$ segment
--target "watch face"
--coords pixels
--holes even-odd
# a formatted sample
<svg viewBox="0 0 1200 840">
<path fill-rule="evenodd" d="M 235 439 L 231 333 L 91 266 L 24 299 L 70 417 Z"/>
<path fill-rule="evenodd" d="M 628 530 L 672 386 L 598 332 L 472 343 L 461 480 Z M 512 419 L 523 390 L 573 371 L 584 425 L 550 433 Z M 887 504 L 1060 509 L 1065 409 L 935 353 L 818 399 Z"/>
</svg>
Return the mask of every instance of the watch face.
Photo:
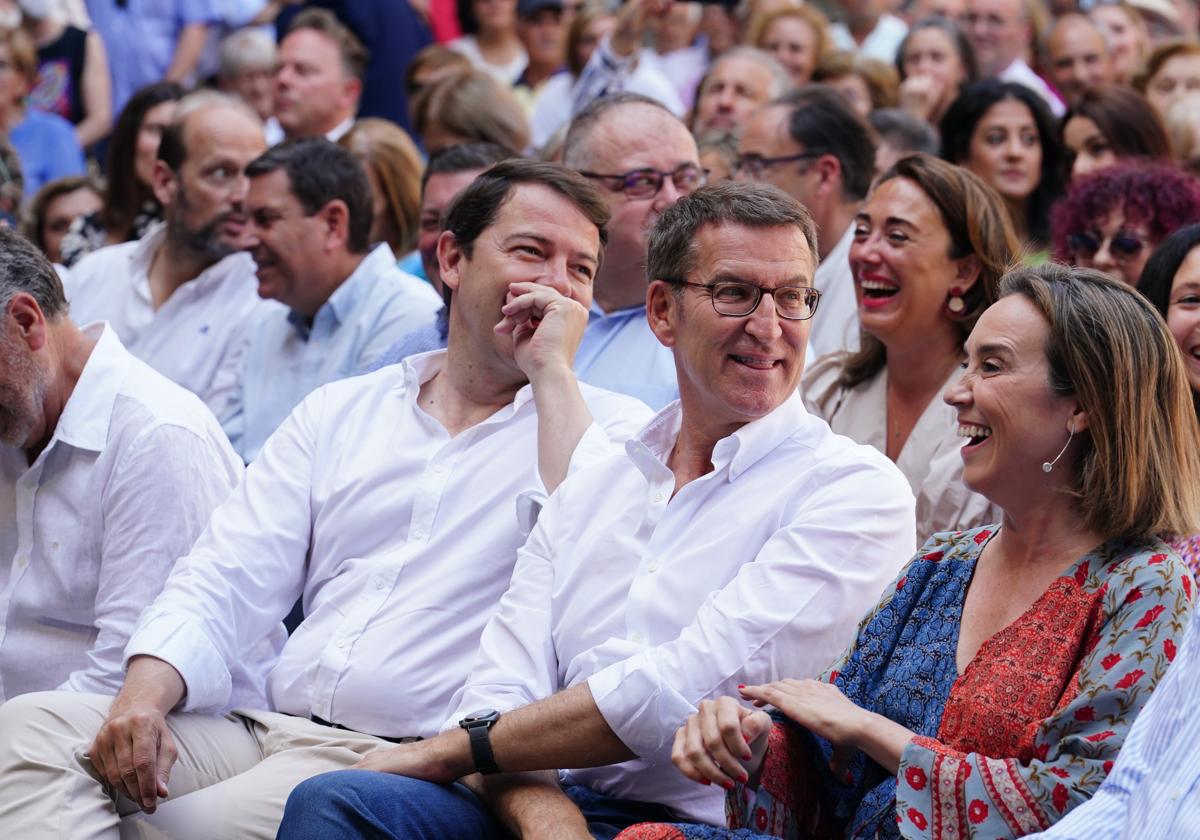
<svg viewBox="0 0 1200 840">
<path fill-rule="evenodd" d="M 480 721 L 491 720 L 499 717 L 499 713 L 493 709 L 485 709 L 470 713 L 463 719 L 462 723 L 466 724 Z"/>
</svg>

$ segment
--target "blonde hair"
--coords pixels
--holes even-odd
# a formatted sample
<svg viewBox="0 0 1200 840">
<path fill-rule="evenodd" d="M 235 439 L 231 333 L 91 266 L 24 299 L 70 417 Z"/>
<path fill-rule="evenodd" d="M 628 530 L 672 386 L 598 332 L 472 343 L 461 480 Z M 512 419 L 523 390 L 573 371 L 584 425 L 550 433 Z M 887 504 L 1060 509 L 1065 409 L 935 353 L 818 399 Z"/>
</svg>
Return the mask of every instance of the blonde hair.
<svg viewBox="0 0 1200 840">
<path fill-rule="evenodd" d="M 34 42 L 28 31 L 20 27 L 12 28 L 0 27 L 0 44 L 8 47 L 13 68 L 28 84 L 31 88 L 36 82 L 38 74 L 38 67 L 37 50 Z"/>
<path fill-rule="evenodd" d="M 1200 428 L 1197 424 L 1191 390 L 1176 343 L 1158 311 L 1132 287 L 1096 271 L 1049 263 L 1035 268 L 1019 268 L 1001 280 L 999 296 L 1022 295 L 1040 311 L 1050 326 L 1046 349 L 1050 370 L 1050 388 L 1060 395 L 1074 395 L 1089 419 L 1083 452 L 1069 490 L 1087 526 L 1107 539 L 1150 535 L 1176 537 L 1194 534 L 1200 525 Z"/>
<path fill-rule="evenodd" d="M 773 11 L 753 16 L 747 26 L 745 42 L 760 49 L 764 48 L 763 42 L 768 31 L 776 21 L 789 18 L 796 18 L 806 23 L 813 32 L 815 37 L 814 53 L 818 62 L 831 50 L 831 41 L 828 30 L 828 20 L 820 10 L 809 4 L 777 9 Z"/>
<path fill-rule="evenodd" d="M 1133 86 L 1144 95 L 1150 82 L 1170 59 L 1183 55 L 1200 55 L 1200 41 L 1192 39 L 1174 39 L 1162 43 L 1152 49 L 1145 61 L 1143 68 L 1134 78 Z"/>
<path fill-rule="evenodd" d="M 415 248 L 419 227 L 421 181 L 424 165 L 417 147 L 405 132 L 392 122 L 379 118 L 365 118 L 357 121 L 351 130 L 339 142 L 360 160 L 373 177 L 375 184 L 383 195 L 390 219 L 387 234 L 388 244 L 398 259 Z"/>
<path fill-rule="evenodd" d="M 449 75 L 422 89 L 413 102 L 413 123 L 416 133 L 424 137 L 435 124 L 447 132 L 461 138 L 461 142 L 488 142 L 519 151 L 524 150 L 529 144 L 530 129 L 523 109 L 512 93 L 503 87 L 485 71 L 472 69 Z"/>
<path fill-rule="evenodd" d="M 856 54 L 847 52 L 831 52 L 822 57 L 814 70 L 812 82 L 826 82 L 852 75 L 862 79 L 868 90 L 873 110 L 896 107 L 898 103 L 899 75 L 895 67 L 879 60 L 861 57 Z"/>
</svg>

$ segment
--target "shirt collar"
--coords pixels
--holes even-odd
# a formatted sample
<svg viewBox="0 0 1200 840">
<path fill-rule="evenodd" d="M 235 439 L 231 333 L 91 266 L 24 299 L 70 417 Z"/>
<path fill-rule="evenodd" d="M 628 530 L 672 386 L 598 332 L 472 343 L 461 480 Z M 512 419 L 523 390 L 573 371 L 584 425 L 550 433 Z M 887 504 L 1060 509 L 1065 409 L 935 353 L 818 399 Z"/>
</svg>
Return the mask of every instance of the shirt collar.
<svg viewBox="0 0 1200 840">
<path fill-rule="evenodd" d="M 115 401 L 128 369 L 130 357 L 113 329 L 103 322 L 97 322 L 84 328 L 83 333 L 98 340 L 58 420 L 51 443 L 59 441 L 79 449 L 102 453 L 107 442 L 109 426 Z"/>
<path fill-rule="evenodd" d="M 715 445 L 711 459 L 716 473 L 726 469 L 727 480 L 731 482 L 799 431 L 808 415 L 798 391 L 794 391 L 787 399 L 768 414 L 742 426 Z M 652 480 L 666 467 L 667 459 L 677 439 L 682 423 L 682 402 L 676 401 L 660 411 L 640 433 L 626 443 L 626 452 L 643 475 Z"/>
<path fill-rule="evenodd" d="M 311 319 L 293 310 L 289 311 L 287 318 L 304 340 L 308 340 L 314 325 L 318 322 L 332 318 L 332 327 L 344 323 L 359 304 L 377 277 L 395 265 L 396 259 L 387 243 L 381 243 L 362 259 L 356 268 L 334 291 Z"/>
<path fill-rule="evenodd" d="M 355 121 L 353 114 L 345 119 L 325 134 L 325 138 L 331 142 L 337 142 L 352 129 Z"/>
<path fill-rule="evenodd" d="M 165 242 L 166 236 L 166 222 L 161 221 L 154 224 L 129 253 L 130 269 L 136 287 L 148 300 L 150 296 L 149 283 L 149 271 L 155 255 Z M 211 264 L 190 280 L 186 281 L 183 285 L 194 284 L 199 287 L 221 282 L 229 275 L 234 263 L 246 263 L 238 268 L 241 273 L 251 276 L 257 272 L 251 256 L 245 252 L 235 251 Z"/>
<path fill-rule="evenodd" d="M 410 355 L 397 363 L 404 369 L 401 383 L 397 386 L 406 392 L 406 397 L 415 402 L 421 386 L 430 380 L 445 367 L 448 354 L 446 348 Z M 492 422 L 510 417 L 533 399 L 532 386 L 527 383 L 515 395 L 511 403 L 484 422 Z"/>
</svg>

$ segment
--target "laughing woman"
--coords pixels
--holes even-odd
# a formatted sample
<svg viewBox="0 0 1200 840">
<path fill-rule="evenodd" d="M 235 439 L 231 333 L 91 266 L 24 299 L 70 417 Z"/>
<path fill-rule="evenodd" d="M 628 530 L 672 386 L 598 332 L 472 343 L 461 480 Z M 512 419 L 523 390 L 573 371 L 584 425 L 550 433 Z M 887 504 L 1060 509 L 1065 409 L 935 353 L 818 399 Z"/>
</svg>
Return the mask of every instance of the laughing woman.
<svg viewBox="0 0 1200 840">
<path fill-rule="evenodd" d="M 958 431 L 953 411 L 939 399 L 963 360 L 963 342 L 983 310 L 994 300 L 996 284 L 1019 249 L 1009 218 L 999 198 L 971 173 L 930 156 L 916 155 L 901 160 L 880 177 L 856 221 L 850 256 L 862 336 L 859 352 L 830 354 L 816 361 L 805 376 L 803 389 L 809 409 L 827 421 L 835 431 L 883 451 L 904 472 L 917 498 L 917 538 L 920 543 L 937 530 L 970 527 L 996 521 L 996 512 L 985 499 L 962 486 Z"/>
<path fill-rule="evenodd" d="M 962 450 L 965 482 L 1003 509 L 1002 526 L 938 534 L 929 540 L 862 623 L 851 649 L 819 680 L 786 680 L 741 689 L 742 697 L 703 702 L 677 733 L 671 759 L 689 779 L 726 786 L 730 830 L 706 827 L 647 825 L 627 829 L 617 840 L 779 837 L 1011 838 L 1046 829 L 1098 790 L 1140 710 L 1175 656 L 1191 612 L 1192 579 L 1158 534 L 1193 533 L 1200 504 L 1200 441 L 1181 359 L 1163 320 L 1133 288 L 1088 270 L 1047 265 L 1013 272 L 1002 280 L 998 301 L 983 314 L 969 338 L 966 371 L 946 396 L 972 440 Z M 774 706 L 772 717 L 742 703 Z"/>
</svg>

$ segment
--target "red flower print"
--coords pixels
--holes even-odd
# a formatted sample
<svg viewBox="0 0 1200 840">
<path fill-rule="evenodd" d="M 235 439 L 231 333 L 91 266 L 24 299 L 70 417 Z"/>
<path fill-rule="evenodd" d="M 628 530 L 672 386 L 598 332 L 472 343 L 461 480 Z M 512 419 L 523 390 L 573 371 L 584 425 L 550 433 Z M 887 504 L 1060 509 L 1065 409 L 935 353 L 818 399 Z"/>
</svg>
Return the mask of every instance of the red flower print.
<svg viewBox="0 0 1200 840">
<path fill-rule="evenodd" d="M 1105 774 L 1109 774 L 1112 770 L 1114 765 L 1114 760 L 1108 760 L 1103 763 L 1102 768 Z"/>
<path fill-rule="evenodd" d="M 908 817 L 917 828 L 919 830 L 924 831 L 927 827 L 928 824 L 925 816 L 915 808 L 910 808 L 907 813 Z"/>
<path fill-rule="evenodd" d="M 1049 744 L 1045 742 L 1036 745 L 1034 751 L 1037 758 L 1042 761 L 1045 761 L 1048 755 Z"/>
<path fill-rule="evenodd" d="M 768 816 L 766 810 L 760 807 L 755 810 L 754 817 L 755 825 L 760 832 L 766 830 L 768 825 Z"/>
<path fill-rule="evenodd" d="M 1128 673 L 1117 682 L 1115 687 L 1119 689 L 1125 689 L 1131 687 L 1139 681 L 1146 673 L 1140 669 L 1134 669 Z"/>
<path fill-rule="evenodd" d="M 972 772 L 972 765 L 968 763 L 963 763 L 962 768 L 963 776 L 964 780 L 970 777 Z"/>
<path fill-rule="evenodd" d="M 1116 733 L 1110 730 L 1105 730 L 1105 731 L 1088 736 L 1084 739 L 1094 743 L 1102 741 L 1115 735 Z"/>
<path fill-rule="evenodd" d="M 1060 767 L 1051 767 L 1050 770 L 1051 773 L 1061 778 L 1066 779 L 1070 777 L 1070 774 L 1064 769 Z"/>
<path fill-rule="evenodd" d="M 1083 564 L 1075 571 L 1074 579 L 1077 585 L 1082 586 L 1086 583 L 1088 574 L 1087 564 Z"/>
<path fill-rule="evenodd" d="M 906 576 L 900 579 L 897 583 L 895 588 L 897 592 L 898 591 L 902 590 L 907 580 Z"/>
<path fill-rule="evenodd" d="M 1077 710 L 1074 715 L 1075 720 L 1086 722 L 1095 720 L 1095 712 L 1093 707 L 1089 706 L 1085 706 Z"/>
<path fill-rule="evenodd" d="M 1063 784 L 1059 783 L 1055 787 L 1052 793 L 1052 801 L 1055 809 L 1061 812 L 1064 811 L 1068 800 L 1068 793 L 1067 789 Z"/>
<path fill-rule="evenodd" d="M 1143 597 L 1143 594 L 1140 586 L 1136 586 L 1126 595 L 1125 603 L 1128 604 L 1135 602 Z"/>
<path fill-rule="evenodd" d="M 1169 662 L 1173 662 L 1177 652 L 1173 640 L 1167 638 L 1163 643 L 1163 650 L 1165 655 Z"/>
<path fill-rule="evenodd" d="M 1140 629 L 1149 625 L 1155 621 L 1166 608 L 1161 604 L 1148 610 L 1139 621 L 1135 625 L 1134 629 Z"/>
<path fill-rule="evenodd" d="M 1190 601 L 1192 597 L 1192 590 L 1191 575 L 1185 574 L 1182 578 L 1182 582 L 1186 597 Z"/>
<path fill-rule="evenodd" d="M 914 790 L 919 791 L 923 790 L 927 783 L 927 777 L 924 771 L 918 767 L 910 767 L 905 774 L 905 780 Z"/>
<path fill-rule="evenodd" d="M 1119 653 L 1112 653 L 1103 658 L 1101 663 L 1103 668 L 1106 670 L 1110 670 L 1121 661 L 1122 657 Z"/>
<path fill-rule="evenodd" d="M 968 817 L 971 823 L 978 825 L 987 819 L 989 809 L 985 803 L 979 799 L 971 800 L 968 809 Z"/>
<path fill-rule="evenodd" d="M 840 673 L 839 671 L 835 670 L 830 673 L 829 678 L 829 684 L 835 684 Z"/>
<path fill-rule="evenodd" d="M 923 555 L 922 559 L 933 562 L 940 561 L 944 556 L 944 552 L 939 551 L 933 552 Z"/>
<path fill-rule="evenodd" d="M 987 530 L 983 530 L 978 533 L 974 538 L 974 543 L 981 545 L 990 538 L 991 532 Z"/>
<path fill-rule="evenodd" d="M 1162 553 L 1152 556 L 1148 561 L 1148 565 L 1153 565 L 1161 563 L 1167 559 L 1167 555 Z"/>
</svg>

